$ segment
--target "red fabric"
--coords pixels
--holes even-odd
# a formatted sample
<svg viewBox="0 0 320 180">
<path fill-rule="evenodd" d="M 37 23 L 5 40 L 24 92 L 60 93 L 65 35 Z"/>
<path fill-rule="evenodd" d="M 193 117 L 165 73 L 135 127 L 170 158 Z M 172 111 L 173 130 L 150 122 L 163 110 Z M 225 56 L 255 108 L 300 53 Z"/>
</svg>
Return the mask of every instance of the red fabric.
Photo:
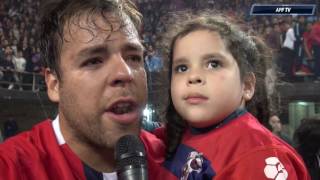
<svg viewBox="0 0 320 180">
<path fill-rule="evenodd" d="M 144 130 L 142 130 L 140 136 L 140 137 L 143 142 L 145 146 L 145 149 L 147 153 L 148 165 L 148 173 L 149 179 L 153 179 L 153 177 L 157 177 L 162 175 L 162 172 L 158 170 L 161 169 L 161 165 L 164 160 L 165 147 L 164 143 L 160 140 L 154 135 Z"/>
<path fill-rule="evenodd" d="M 312 27 L 310 34 L 310 35 L 312 39 L 312 43 L 315 44 L 320 45 L 320 22 L 316 22 L 318 23 L 315 23 Z"/>
<path fill-rule="evenodd" d="M 47 120 L 37 125 L 30 131 L 22 133 L 9 139 L 0 145 L 0 170 L 1 178 L 6 180 L 35 179 L 39 179 L 43 180 L 50 179 L 85 179 L 81 161 L 72 153 L 68 153 L 68 148 L 63 146 L 58 145 L 50 120 Z M 64 156 L 66 152 L 69 156 Z M 65 148 L 67 151 L 63 152 Z"/>
<path fill-rule="evenodd" d="M 309 180 L 310 178 L 301 158 L 293 148 L 277 137 L 273 135 L 270 131 L 263 127 L 250 113 L 247 113 L 218 128 L 203 134 L 194 135 L 188 130 L 184 135 L 182 142 L 183 146 L 179 146 L 178 149 L 188 147 L 188 148 L 203 154 L 203 157 L 210 162 L 204 165 L 210 166 L 215 173 L 213 179 L 216 180 L 238 179 L 253 180 L 264 180 L 277 179 L 275 178 L 267 178 L 266 174 L 270 175 L 270 172 L 264 172 L 269 170 L 270 166 L 266 164 L 268 158 L 274 159 L 278 159 L 285 169 L 288 174 L 287 180 Z M 166 172 L 162 174 L 162 176 L 155 179 L 176 180 L 181 178 L 176 176 L 172 173 L 174 172 L 181 171 L 182 167 L 169 166 L 173 169 L 167 169 L 168 166 L 164 165 L 163 168 Z M 182 155 L 177 153 L 174 158 L 181 160 L 185 166 L 186 157 L 177 157 Z M 278 163 L 275 167 L 275 172 L 280 173 L 276 168 L 281 169 Z M 195 176 L 189 177 L 188 180 L 193 180 L 197 179 Z"/>
<path fill-rule="evenodd" d="M 0 180 L 46 180 L 51 179 L 64 180 L 85 179 L 84 169 L 81 161 L 72 151 L 67 144 L 59 146 L 56 139 L 52 126 L 51 120 L 47 120 L 37 125 L 32 130 L 20 134 L 7 140 L 2 144 L 0 144 Z M 158 174 L 159 165 L 164 151 L 164 144 L 153 135 L 145 131 L 141 131 L 141 138 L 146 147 L 147 152 L 148 154 L 149 176 L 154 176 Z"/>
<path fill-rule="evenodd" d="M 165 128 L 164 126 L 157 128 L 152 131 L 152 135 L 153 133 L 157 138 L 161 139 L 165 142 L 166 141 L 166 137 Z"/>
<path fill-rule="evenodd" d="M 311 33 L 307 31 L 308 32 L 304 32 L 303 37 L 303 38 L 306 42 L 308 50 L 311 52 L 312 48 L 312 39 L 310 35 Z"/>
</svg>

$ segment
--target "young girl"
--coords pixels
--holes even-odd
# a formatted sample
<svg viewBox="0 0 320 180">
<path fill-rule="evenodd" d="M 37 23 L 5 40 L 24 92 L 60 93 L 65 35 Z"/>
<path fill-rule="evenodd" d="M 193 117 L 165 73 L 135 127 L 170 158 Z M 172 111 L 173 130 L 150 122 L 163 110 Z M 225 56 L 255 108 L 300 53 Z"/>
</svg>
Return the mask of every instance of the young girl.
<svg viewBox="0 0 320 180">
<path fill-rule="evenodd" d="M 268 107 L 264 81 L 266 61 L 270 58 L 266 53 L 262 42 L 250 37 L 226 20 L 220 17 L 210 17 L 204 16 L 192 20 L 181 25 L 173 39 L 170 48 L 170 54 L 169 71 L 171 84 L 170 95 L 170 101 L 167 114 L 167 158 L 163 165 L 165 172 L 160 179 L 171 180 L 177 179 L 184 180 L 202 180 L 206 179 L 225 180 L 237 179 L 254 180 L 266 180 L 270 179 L 279 180 L 308 180 L 309 176 L 302 160 L 292 148 L 274 135 L 263 126 L 259 122 L 251 113 L 262 119 L 268 117 Z"/>
</svg>

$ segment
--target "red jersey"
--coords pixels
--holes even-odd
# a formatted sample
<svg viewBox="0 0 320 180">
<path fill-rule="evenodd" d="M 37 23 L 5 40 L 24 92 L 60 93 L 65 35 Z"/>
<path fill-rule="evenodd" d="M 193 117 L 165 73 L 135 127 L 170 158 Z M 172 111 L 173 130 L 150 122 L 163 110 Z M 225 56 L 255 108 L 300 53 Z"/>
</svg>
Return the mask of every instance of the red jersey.
<svg viewBox="0 0 320 180">
<path fill-rule="evenodd" d="M 172 180 L 207 180 L 211 179 L 218 180 L 232 180 L 236 179 L 253 180 L 309 180 L 310 178 L 306 169 L 303 161 L 293 148 L 277 137 L 264 127 L 248 112 L 243 111 L 237 111 L 224 120 L 222 124 L 212 127 L 199 129 L 191 128 L 186 131 L 182 139 L 181 143 L 178 147 L 175 155 L 172 159 L 164 162 L 163 167 L 166 171 L 159 179 Z"/>
<path fill-rule="evenodd" d="M 312 43 L 315 45 L 320 45 L 320 22 L 318 22 L 313 25 L 310 33 L 310 37 L 312 38 Z"/>
<path fill-rule="evenodd" d="M 312 49 L 312 40 L 313 42 L 311 35 L 311 33 L 307 31 L 305 33 L 304 31 L 303 38 L 305 42 L 306 40 L 307 47 L 310 52 Z"/>
<path fill-rule="evenodd" d="M 72 180 L 99 179 L 103 180 L 102 173 L 97 172 L 82 162 L 72 151 L 67 144 L 59 145 L 57 138 L 53 129 L 51 120 L 47 120 L 40 123 L 31 130 L 20 134 L 7 140 L 0 145 L 0 180 L 45 180 L 49 179 L 66 180 Z M 157 157 L 162 157 L 164 148 L 163 143 L 153 135 L 143 130 L 142 129 L 140 137 L 144 144 L 146 149 L 148 160 L 148 172 L 150 177 L 157 176 L 159 172 L 157 167 L 162 160 Z"/>
</svg>

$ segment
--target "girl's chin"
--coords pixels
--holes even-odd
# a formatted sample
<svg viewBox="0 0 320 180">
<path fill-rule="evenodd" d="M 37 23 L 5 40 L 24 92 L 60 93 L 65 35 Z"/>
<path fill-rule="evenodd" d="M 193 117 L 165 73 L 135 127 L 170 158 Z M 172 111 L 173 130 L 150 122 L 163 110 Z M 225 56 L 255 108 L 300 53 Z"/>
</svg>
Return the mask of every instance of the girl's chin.
<svg viewBox="0 0 320 180">
<path fill-rule="evenodd" d="M 188 123 L 191 127 L 200 128 L 204 128 L 215 125 L 216 124 L 220 123 L 219 121 L 211 120 L 195 120 L 193 121 L 187 121 Z"/>
</svg>

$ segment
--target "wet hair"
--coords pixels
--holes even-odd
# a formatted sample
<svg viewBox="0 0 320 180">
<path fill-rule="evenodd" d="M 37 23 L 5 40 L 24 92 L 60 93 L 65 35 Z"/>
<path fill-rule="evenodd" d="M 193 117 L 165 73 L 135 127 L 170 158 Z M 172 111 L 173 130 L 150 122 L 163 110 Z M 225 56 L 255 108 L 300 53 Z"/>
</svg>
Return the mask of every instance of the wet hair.
<svg viewBox="0 0 320 180">
<path fill-rule="evenodd" d="M 173 50 L 177 41 L 194 31 L 205 30 L 218 33 L 224 42 L 227 48 L 237 62 L 240 72 L 241 82 L 248 73 L 254 73 L 256 77 L 255 94 L 251 100 L 246 103 L 247 110 L 257 117 L 257 118 L 266 125 L 268 121 L 269 113 L 269 101 L 267 95 L 265 83 L 266 70 L 271 66 L 271 51 L 267 47 L 262 40 L 256 37 L 251 37 L 244 32 L 230 20 L 225 17 L 218 15 L 214 16 L 205 14 L 194 18 L 191 15 L 187 16 L 188 20 L 179 20 L 174 22 L 180 22 L 171 27 L 172 31 L 168 33 L 168 37 L 171 37 L 171 41 L 168 45 L 168 51 L 169 65 L 168 69 L 169 75 L 169 81 L 171 81 L 172 74 L 173 54 Z M 167 147 L 167 158 L 171 158 L 175 152 L 177 147 L 180 143 L 183 134 L 187 127 L 187 123 L 178 113 L 174 107 L 171 96 L 170 87 L 169 90 L 169 94 L 168 105 L 166 115 L 167 126 L 166 133 L 167 137 L 166 141 Z"/>
<path fill-rule="evenodd" d="M 84 29 L 91 33 L 94 39 L 94 34 L 91 28 L 100 28 L 104 31 L 103 27 L 99 27 L 95 22 L 96 20 L 96 16 L 101 16 L 105 22 L 111 26 L 111 33 L 122 29 L 125 25 L 127 19 L 129 18 L 134 24 L 136 29 L 139 29 L 141 22 L 141 15 L 137 10 L 135 5 L 129 0 L 48 0 L 42 2 L 45 3 L 41 5 L 40 36 L 40 43 L 41 55 L 44 62 L 45 66 L 49 68 L 52 72 L 56 74 L 58 79 L 61 79 L 61 72 L 59 68 L 60 60 L 60 55 L 63 44 L 66 41 L 64 33 L 68 31 L 71 25 L 75 25 L 79 27 L 79 29 Z M 83 16 L 86 18 L 86 22 L 90 23 L 90 28 L 86 28 L 81 26 L 80 22 Z M 112 22 L 120 22 L 121 24 L 119 28 L 112 27 Z M 110 28 L 106 31 L 110 32 Z"/>
</svg>

